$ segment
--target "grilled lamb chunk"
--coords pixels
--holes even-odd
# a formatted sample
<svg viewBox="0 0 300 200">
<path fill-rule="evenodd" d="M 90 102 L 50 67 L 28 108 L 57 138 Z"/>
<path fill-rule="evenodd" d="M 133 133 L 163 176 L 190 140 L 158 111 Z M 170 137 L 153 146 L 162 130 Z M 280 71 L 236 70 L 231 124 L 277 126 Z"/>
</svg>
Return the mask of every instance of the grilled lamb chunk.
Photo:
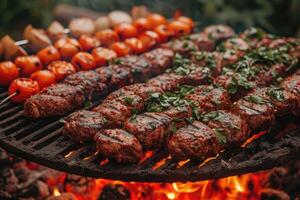
<svg viewBox="0 0 300 200">
<path fill-rule="evenodd" d="M 125 130 L 126 130 L 138 138 L 138 139 L 142 145 L 144 150 L 155 149 L 159 148 L 164 144 L 168 137 L 167 135 L 168 135 L 169 126 L 171 123 L 171 118 L 165 115 L 157 113 L 143 113 L 145 114 L 138 115 L 126 121 L 124 125 Z"/>
<path fill-rule="evenodd" d="M 173 73 L 166 73 L 159 75 L 149 80 L 147 83 L 151 85 L 156 86 L 160 88 L 162 88 L 163 91 L 172 91 L 178 88 L 179 86 L 182 82 L 183 75 L 181 75 Z"/>
<path fill-rule="evenodd" d="M 107 90 L 106 84 L 100 82 L 101 78 L 100 75 L 93 71 L 83 71 L 79 72 L 69 75 L 64 81 L 65 84 L 71 85 L 75 87 L 80 87 L 84 90 L 86 98 L 90 100 L 94 97 L 100 96 L 104 96 L 102 95 L 106 94 Z"/>
<path fill-rule="evenodd" d="M 203 160 L 207 158 L 215 155 L 220 152 L 221 146 L 218 142 L 217 138 L 213 130 L 203 123 L 198 121 L 194 121 L 193 123 L 176 131 L 168 142 L 168 149 L 172 157 L 178 160 L 195 159 L 199 159 Z"/>
<path fill-rule="evenodd" d="M 198 51 L 193 53 L 191 57 L 192 63 L 194 63 L 198 66 L 202 66 L 211 69 L 213 77 L 218 75 L 222 72 L 223 64 L 222 66 L 223 59 L 220 53 L 214 52 L 210 52 Z"/>
<path fill-rule="evenodd" d="M 97 112 L 89 111 L 85 110 L 81 110 L 74 113 L 69 116 L 65 119 L 65 123 L 63 131 L 63 133 L 67 135 L 72 139 L 79 141 L 88 141 L 92 140 L 95 134 L 100 130 L 109 126 L 110 124 L 108 120 L 101 114 Z"/>
<path fill-rule="evenodd" d="M 142 83 L 137 83 L 139 84 L 135 84 L 127 86 L 126 86 L 116 91 L 111 93 L 106 99 L 110 100 L 113 99 L 114 99 L 120 96 L 124 96 L 124 94 L 134 94 L 138 95 L 144 99 L 145 101 L 149 99 L 150 95 L 153 93 L 163 93 L 163 90 L 160 88 L 159 87 L 148 84 Z"/>
<path fill-rule="evenodd" d="M 299 100 L 298 99 L 296 95 L 289 91 L 281 89 L 282 88 L 272 88 L 269 87 L 265 88 L 257 89 L 254 93 L 254 95 L 258 95 L 258 96 L 262 97 L 272 104 L 276 116 L 284 116 L 284 115 L 292 113 L 297 106 Z"/>
<path fill-rule="evenodd" d="M 132 108 L 129 107 L 114 99 L 113 100 L 109 100 L 105 101 L 93 109 L 93 111 L 98 112 L 105 116 L 110 121 L 117 126 L 121 126 L 126 119 L 132 114 Z"/>
<path fill-rule="evenodd" d="M 106 129 L 108 130 L 103 130 L 96 133 L 94 137 L 98 151 L 110 159 L 114 160 L 119 163 L 135 163 L 139 161 L 142 157 L 143 154 L 142 147 L 137 138 L 131 134 L 124 130 L 120 129 Z"/>
<path fill-rule="evenodd" d="M 270 102 L 269 102 L 265 99 L 264 98 L 257 95 L 255 95 L 251 93 L 234 103 L 231 111 L 235 114 L 239 116 L 245 121 L 247 122 L 251 130 L 254 131 L 268 130 L 274 126 L 275 120 L 275 116 L 273 107 Z"/>
<path fill-rule="evenodd" d="M 149 78 L 151 74 L 152 68 L 152 66 L 149 60 L 147 59 L 142 55 L 138 56 L 134 55 L 130 55 L 123 58 L 121 58 L 117 60 L 119 64 L 119 65 L 124 66 L 131 69 L 132 75 L 135 82 L 143 82 Z"/>
<path fill-rule="evenodd" d="M 150 76 L 152 77 L 161 73 L 171 66 L 174 55 L 174 51 L 173 51 L 169 49 L 158 48 L 145 53 L 143 55 L 146 59 L 150 61 L 151 65 L 151 74 Z"/>
<path fill-rule="evenodd" d="M 202 33 L 195 33 L 190 36 L 190 39 L 196 44 L 198 51 L 205 51 L 209 52 L 213 51 L 215 47 L 215 43 L 214 40 L 210 39 L 205 35 Z"/>
<path fill-rule="evenodd" d="M 195 86 L 203 84 L 207 84 L 211 82 L 211 72 L 209 68 L 205 67 L 199 67 L 191 66 L 189 73 L 183 76 L 182 80 L 182 84 L 189 85 L 193 85 Z"/>
<path fill-rule="evenodd" d="M 276 64 L 267 69 L 268 70 L 263 70 L 259 73 L 258 73 L 256 77 L 258 87 L 259 86 L 265 86 L 269 85 L 275 81 L 275 80 L 279 78 L 284 77 L 287 75 L 288 71 L 286 71 L 287 67 L 285 64 Z"/>
<path fill-rule="evenodd" d="M 223 48 L 220 50 L 226 51 L 228 49 L 234 50 L 238 52 L 238 57 L 242 57 L 245 53 L 245 52 L 249 50 L 250 48 L 249 44 L 243 39 L 241 38 L 231 38 L 227 40 L 226 40 L 222 43 L 220 48 Z"/>
<path fill-rule="evenodd" d="M 106 84 L 110 90 L 113 90 L 120 87 L 133 83 L 133 81 L 130 69 L 126 67 L 118 65 L 110 65 L 106 67 L 101 67 L 97 69 L 96 68 L 96 73 L 97 73 L 102 77 L 102 81 L 101 82 Z"/>
<path fill-rule="evenodd" d="M 237 62 L 241 56 L 243 55 L 239 56 L 239 52 L 237 50 L 227 49 L 223 52 L 222 53 L 222 67 L 231 65 Z"/>
<path fill-rule="evenodd" d="M 47 117 L 51 116 L 62 115 L 76 108 L 83 106 L 86 99 L 82 88 L 69 85 L 65 84 L 57 84 L 48 87 L 43 90 L 39 93 L 30 97 L 31 98 L 27 99 L 24 105 L 24 114 L 29 117 L 36 118 Z"/>
<path fill-rule="evenodd" d="M 293 113 L 298 116 L 300 115 L 300 75 L 296 74 L 287 78 L 281 83 L 281 87 L 286 90 L 293 93 L 297 98 L 297 106 L 294 110 Z M 295 73 L 299 73 L 300 71 L 300 70 L 297 70 L 299 71 Z"/>
<path fill-rule="evenodd" d="M 217 110 L 219 111 L 213 111 L 208 113 L 203 116 L 203 121 L 214 131 L 217 138 L 219 144 L 221 145 L 222 149 L 227 149 L 234 146 L 241 145 L 249 136 L 250 131 L 248 126 L 247 123 L 238 116 L 234 114 L 227 111 L 221 110 Z"/>
<path fill-rule="evenodd" d="M 182 106 L 184 105 L 177 107 L 173 107 L 167 110 L 162 112 L 162 114 L 166 115 L 172 119 L 172 126 L 174 126 L 176 127 L 176 129 L 180 128 L 186 125 L 186 121 L 185 119 L 192 117 L 192 110 L 191 106 Z M 171 127 L 173 128 L 175 127 Z"/>
<path fill-rule="evenodd" d="M 101 113 L 105 116 L 116 125 L 118 126 L 123 125 L 124 121 L 133 114 L 143 109 L 145 103 L 143 99 L 139 96 L 134 94 L 129 94 L 127 95 L 121 96 L 117 98 L 111 100 L 107 100 L 103 101 L 100 105 L 94 108 L 93 111 Z"/>
<path fill-rule="evenodd" d="M 226 25 L 210 25 L 212 26 L 207 26 L 203 31 L 204 34 L 210 38 L 217 41 L 222 40 L 224 40 L 234 36 L 235 34 L 234 30 L 228 26 Z"/>
<path fill-rule="evenodd" d="M 189 58 L 191 55 L 191 53 L 197 50 L 198 50 L 197 45 L 189 38 L 181 38 L 183 39 L 179 39 L 171 41 L 167 43 L 160 45 L 164 48 L 170 49 L 177 53 L 186 58 Z"/>
<path fill-rule="evenodd" d="M 190 94 L 185 97 L 185 99 L 191 100 L 196 103 L 197 106 L 200 112 L 207 112 L 218 109 L 227 109 L 231 106 L 231 102 L 229 93 L 225 90 L 221 88 L 215 88 L 214 86 L 210 85 L 207 86 L 203 85 L 204 86 L 199 86 L 195 88 L 194 93 Z"/>
</svg>

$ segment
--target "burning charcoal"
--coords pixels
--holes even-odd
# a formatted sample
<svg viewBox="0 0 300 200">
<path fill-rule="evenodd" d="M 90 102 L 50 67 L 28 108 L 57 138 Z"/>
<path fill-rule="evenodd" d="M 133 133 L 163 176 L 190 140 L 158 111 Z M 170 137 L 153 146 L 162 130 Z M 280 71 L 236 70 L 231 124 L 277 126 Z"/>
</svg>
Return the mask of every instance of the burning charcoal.
<svg viewBox="0 0 300 200">
<path fill-rule="evenodd" d="M 130 200 L 130 191 L 122 185 L 120 184 L 109 184 L 105 186 L 104 187 L 101 194 L 100 195 L 98 200 Z"/>
<path fill-rule="evenodd" d="M 261 200 L 290 200 L 290 198 L 288 194 L 283 191 L 279 190 L 271 189 L 264 189 L 261 193 Z"/>
<path fill-rule="evenodd" d="M 6 169 L 0 170 L 1 177 L 0 175 L 0 192 L 1 190 L 8 193 L 9 194 L 14 194 L 12 193 L 16 192 L 18 185 L 18 179 L 15 174 L 13 170 L 14 169 L 8 168 L 4 168 Z"/>
<path fill-rule="evenodd" d="M 65 181 L 65 191 L 68 192 L 73 193 L 77 196 L 79 196 L 83 199 L 88 199 L 95 193 L 96 187 L 95 180 L 91 178 L 82 177 L 77 175 L 68 174 Z"/>
<path fill-rule="evenodd" d="M 76 196 L 71 193 L 63 193 L 57 196 L 54 195 L 47 198 L 47 200 L 77 200 Z"/>
<path fill-rule="evenodd" d="M 27 198 L 34 197 L 38 200 L 40 200 L 44 199 L 50 195 L 50 193 L 49 188 L 47 184 L 39 180 L 28 185 L 26 184 L 20 185 L 21 189 L 16 192 L 16 194 L 14 194 L 14 198 L 19 198 L 17 199 L 23 198 Z"/>
</svg>

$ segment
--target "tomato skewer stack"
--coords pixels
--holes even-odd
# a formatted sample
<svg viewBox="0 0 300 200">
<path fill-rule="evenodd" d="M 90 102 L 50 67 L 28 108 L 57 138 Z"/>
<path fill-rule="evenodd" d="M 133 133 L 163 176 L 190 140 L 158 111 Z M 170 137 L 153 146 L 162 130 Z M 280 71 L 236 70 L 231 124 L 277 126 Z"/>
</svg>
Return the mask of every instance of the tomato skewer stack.
<svg viewBox="0 0 300 200">
<path fill-rule="evenodd" d="M 14 61 L 5 61 L 0 63 L 0 86 L 9 86 L 8 93 L 12 101 L 20 103 L 23 102 L 32 95 L 36 94 L 40 90 L 62 80 L 68 75 L 78 71 L 91 70 L 106 65 L 109 61 L 118 57 L 125 56 L 129 54 L 139 54 L 147 51 L 161 43 L 177 37 L 191 33 L 194 25 L 192 19 L 185 17 L 180 17 L 169 22 L 163 15 L 153 13 L 146 18 L 136 19 L 132 24 L 122 23 L 115 26 L 114 29 L 107 29 L 99 31 L 92 35 L 86 34 L 79 36 L 78 40 L 67 36 L 59 38 L 53 45 L 47 46 L 38 51 L 35 55 L 26 55 L 17 57 Z"/>
</svg>

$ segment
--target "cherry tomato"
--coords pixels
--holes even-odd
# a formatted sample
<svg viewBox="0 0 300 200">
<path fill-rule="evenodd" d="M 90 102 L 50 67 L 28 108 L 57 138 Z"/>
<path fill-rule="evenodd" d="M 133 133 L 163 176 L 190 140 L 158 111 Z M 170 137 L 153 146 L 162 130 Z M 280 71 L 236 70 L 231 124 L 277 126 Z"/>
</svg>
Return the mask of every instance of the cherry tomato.
<svg viewBox="0 0 300 200">
<path fill-rule="evenodd" d="M 46 47 L 40 50 L 37 54 L 37 55 L 44 66 L 46 66 L 50 63 L 54 61 L 60 60 L 61 58 L 59 51 L 54 47 L 53 46 L 50 46 Z"/>
<path fill-rule="evenodd" d="M 192 28 L 194 27 L 194 23 L 192 19 L 188 17 L 182 16 L 178 17 L 176 20 L 184 23 L 187 24 Z"/>
<path fill-rule="evenodd" d="M 140 35 L 144 34 L 152 38 L 158 43 L 159 43 L 160 39 L 158 33 L 157 33 L 153 31 L 146 31 Z"/>
<path fill-rule="evenodd" d="M 15 64 L 12 62 L 10 61 L 0 62 L 0 85 L 5 86 L 10 84 L 14 79 L 18 78 L 19 74 L 19 70 Z"/>
<path fill-rule="evenodd" d="M 151 29 L 152 27 L 151 23 L 150 22 L 147 18 L 139 18 L 135 20 L 133 24 L 138 31 L 140 33 Z"/>
<path fill-rule="evenodd" d="M 111 49 L 116 52 L 117 56 L 120 57 L 125 56 L 131 53 L 131 49 L 128 45 L 123 42 L 117 42 L 111 45 Z"/>
<path fill-rule="evenodd" d="M 127 38 L 136 37 L 138 33 L 137 29 L 131 24 L 123 23 L 124 24 L 120 24 L 116 26 L 114 30 L 115 30 L 115 31 L 119 36 L 121 40 L 123 40 Z"/>
<path fill-rule="evenodd" d="M 143 47 L 143 51 L 146 51 L 152 48 L 156 45 L 156 41 L 155 39 L 144 32 L 145 33 L 140 34 L 138 38 L 142 43 Z M 159 36 L 155 33 L 157 36 L 157 37 Z"/>
<path fill-rule="evenodd" d="M 78 41 L 80 45 L 82 50 L 85 51 L 91 51 L 92 49 L 97 47 L 100 46 L 100 41 L 94 37 L 86 35 L 81 35 Z"/>
<path fill-rule="evenodd" d="M 134 53 L 138 54 L 143 52 L 145 51 L 144 46 L 142 42 L 142 41 L 137 38 L 131 38 L 127 39 L 123 42 L 130 47 L 133 52 Z"/>
<path fill-rule="evenodd" d="M 55 74 L 56 80 L 58 82 L 64 79 L 67 75 L 72 74 L 76 72 L 76 68 L 70 63 L 63 61 L 55 61 L 51 63 L 50 63 L 48 67 L 49 70 Z"/>
<path fill-rule="evenodd" d="M 173 33 L 169 30 L 168 29 L 166 25 L 161 25 L 157 26 L 154 30 L 159 36 L 159 41 L 160 43 L 168 41 L 172 37 Z"/>
<path fill-rule="evenodd" d="M 168 29 L 173 33 L 175 37 L 178 37 L 189 34 L 191 31 L 191 27 L 187 24 L 183 22 L 177 21 L 173 21 L 168 24 Z"/>
<path fill-rule="evenodd" d="M 23 76 L 28 77 L 33 73 L 37 71 L 42 69 L 43 68 L 42 64 L 40 60 L 37 56 L 20 56 L 15 59 L 15 63 L 18 68 L 20 68 L 20 72 Z"/>
<path fill-rule="evenodd" d="M 95 68 L 96 66 L 96 62 L 93 56 L 90 54 L 86 52 L 80 52 L 73 56 L 73 57 L 71 62 L 76 69 L 79 70 L 90 70 Z"/>
<path fill-rule="evenodd" d="M 155 13 L 150 15 L 147 18 L 149 21 L 152 27 L 152 29 L 153 29 L 158 26 L 161 25 L 165 24 L 167 23 L 167 19 L 163 16 L 159 14 Z"/>
<path fill-rule="evenodd" d="M 107 64 L 109 60 L 111 60 L 117 57 L 117 54 L 112 50 L 107 48 L 97 47 L 99 48 L 95 48 L 92 52 L 92 55 L 94 58 L 96 62 L 97 66 L 103 66 Z"/>
<path fill-rule="evenodd" d="M 101 45 L 108 47 L 114 43 L 114 42 L 118 42 L 119 41 L 119 37 L 117 33 L 114 31 L 110 29 L 106 29 L 95 33 L 95 37 L 101 42 Z"/>
<path fill-rule="evenodd" d="M 11 97 L 11 99 L 12 101 L 20 103 L 23 102 L 31 96 L 39 92 L 40 89 L 39 86 L 38 82 L 29 78 L 17 78 L 10 84 L 8 92 L 9 96 L 15 93 L 17 94 Z"/>
<path fill-rule="evenodd" d="M 51 85 L 52 83 L 53 85 L 56 81 L 56 78 L 54 73 L 48 70 L 39 70 L 41 71 L 34 72 L 31 76 L 30 78 L 38 82 L 40 89 L 42 89 Z"/>
<path fill-rule="evenodd" d="M 68 38 L 62 38 L 55 42 L 55 45 L 54 45 L 58 50 L 59 51 L 62 58 L 63 59 L 67 60 L 71 60 L 72 57 L 81 50 L 81 49 L 80 45 L 78 41 L 72 38 Z"/>
</svg>

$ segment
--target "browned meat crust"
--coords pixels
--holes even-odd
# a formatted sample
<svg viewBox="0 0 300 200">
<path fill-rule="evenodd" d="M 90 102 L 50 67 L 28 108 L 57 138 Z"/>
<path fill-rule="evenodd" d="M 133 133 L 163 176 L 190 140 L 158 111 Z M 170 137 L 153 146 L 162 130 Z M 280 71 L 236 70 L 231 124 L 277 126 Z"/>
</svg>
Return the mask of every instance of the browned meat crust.
<svg viewBox="0 0 300 200">
<path fill-rule="evenodd" d="M 94 142 L 95 140 L 97 148 L 99 152 L 99 153 L 104 155 L 110 159 L 112 159 L 119 163 L 135 163 L 139 161 L 142 157 L 143 153 L 141 144 L 139 142 L 136 137 L 122 129 L 106 129 L 108 130 L 103 130 L 96 133 L 94 137 Z"/>
</svg>

